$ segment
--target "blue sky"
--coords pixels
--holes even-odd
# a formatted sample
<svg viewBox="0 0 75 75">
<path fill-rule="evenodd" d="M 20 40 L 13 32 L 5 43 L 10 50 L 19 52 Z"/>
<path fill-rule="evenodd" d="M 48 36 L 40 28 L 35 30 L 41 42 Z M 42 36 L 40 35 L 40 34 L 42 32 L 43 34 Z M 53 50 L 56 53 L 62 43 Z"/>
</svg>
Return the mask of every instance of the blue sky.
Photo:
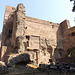
<svg viewBox="0 0 75 75">
<path fill-rule="evenodd" d="M 20 3 L 23 3 L 26 8 L 26 16 L 28 16 L 36 18 L 45 20 L 56 23 L 59 23 L 66 19 L 70 20 L 71 27 L 74 26 L 75 26 L 74 18 L 75 16 L 75 12 L 72 12 L 73 2 L 70 2 L 70 0 L 0 0 L 0 33 L 2 31 L 3 25 L 4 14 L 6 5 L 9 5 L 15 7 Z"/>
</svg>

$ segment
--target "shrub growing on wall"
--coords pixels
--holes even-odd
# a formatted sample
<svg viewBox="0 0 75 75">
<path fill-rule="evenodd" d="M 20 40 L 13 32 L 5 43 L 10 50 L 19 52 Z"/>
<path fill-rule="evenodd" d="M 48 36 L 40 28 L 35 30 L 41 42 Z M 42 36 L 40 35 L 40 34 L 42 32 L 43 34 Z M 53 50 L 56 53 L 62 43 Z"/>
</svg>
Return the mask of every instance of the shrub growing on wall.
<svg viewBox="0 0 75 75">
<path fill-rule="evenodd" d="M 75 47 L 71 48 L 68 48 L 67 52 L 66 53 L 65 57 L 70 57 L 75 56 Z"/>
</svg>

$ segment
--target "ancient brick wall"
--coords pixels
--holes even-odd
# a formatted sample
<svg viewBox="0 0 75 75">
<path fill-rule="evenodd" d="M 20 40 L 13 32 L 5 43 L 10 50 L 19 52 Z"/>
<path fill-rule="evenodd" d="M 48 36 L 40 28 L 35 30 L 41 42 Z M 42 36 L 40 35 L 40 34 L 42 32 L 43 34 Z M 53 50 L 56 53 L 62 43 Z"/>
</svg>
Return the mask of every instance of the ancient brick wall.
<svg viewBox="0 0 75 75">
<path fill-rule="evenodd" d="M 3 54 L 7 54 L 6 55 L 10 52 L 12 52 L 12 48 L 13 49 L 11 45 L 12 34 L 13 26 L 13 20 L 15 8 L 10 6 L 6 6 L 5 14 L 4 17 L 4 21 L 2 33 L 1 45 L 1 48 L 3 47 L 2 46 L 7 46 L 7 51 Z M 2 53 L 2 49 L 1 50 Z"/>
<path fill-rule="evenodd" d="M 13 24 L 13 20 L 15 8 L 7 5 L 6 8 L 4 17 L 4 21 L 2 34 L 2 45 L 5 45 L 6 43 L 6 39 L 10 37 L 12 32 Z"/>
<path fill-rule="evenodd" d="M 38 64 L 41 63 L 49 63 L 49 59 L 52 59 L 53 62 L 56 62 L 56 59 L 63 57 L 65 55 L 63 50 L 64 50 L 70 46 L 72 47 L 74 43 L 73 40 L 74 42 L 75 37 L 69 36 L 67 35 L 71 34 L 75 34 L 72 32 L 75 32 L 75 28 L 70 28 L 70 26 L 69 21 L 66 20 L 59 24 L 58 23 L 54 23 L 47 21 L 34 18 L 33 18 L 26 16 L 25 12 L 25 8 L 21 2 L 20 5 L 19 3 L 16 9 L 15 8 L 10 6 L 6 6 L 5 14 L 4 18 L 4 22 L 2 36 L 2 46 L 7 46 L 6 56 L 11 53 L 23 53 L 28 52 L 29 54 L 29 51 L 33 61 L 34 59 Z M 71 43 L 68 46 L 68 44 L 70 41 Z M 71 42 L 70 38 L 73 39 Z"/>
<path fill-rule="evenodd" d="M 51 54 L 52 53 L 50 53 L 46 50 L 49 50 L 47 48 L 49 47 L 50 49 L 50 46 L 55 49 L 55 48 L 59 49 L 63 49 L 63 36 L 62 29 L 60 25 L 60 24 L 50 22 L 42 20 L 29 17 L 26 16 L 25 25 L 26 26 L 25 35 L 29 35 L 30 37 L 30 35 L 39 36 L 40 38 L 40 42 L 39 43 L 40 47 L 39 50 L 40 48 L 43 49 L 39 51 L 42 51 L 40 53 L 40 57 L 43 57 L 39 59 L 43 62 L 47 61 L 47 62 L 49 61 L 44 58 L 48 58 L 49 60 L 50 56 L 52 59 Z M 55 58 L 55 56 L 54 52 L 51 51 L 49 52 L 52 52 L 53 57 Z M 53 50 L 52 48 L 51 50 Z M 48 46 L 47 45 L 48 43 Z M 43 60 L 44 59 L 46 60 Z"/>
<path fill-rule="evenodd" d="M 66 20 L 61 23 L 61 24 L 63 32 L 63 40 L 64 46 L 64 50 L 68 50 L 66 49 L 71 48 L 75 47 L 75 26 L 70 28 L 70 22 L 67 20 Z"/>
<path fill-rule="evenodd" d="M 66 49 L 75 47 L 75 27 L 71 27 L 73 28 L 68 29 L 66 34 L 64 42 L 65 42 L 65 49 L 68 50 Z"/>
<path fill-rule="evenodd" d="M 37 51 L 38 48 L 39 52 L 36 52 L 33 53 L 36 58 L 35 59 L 36 61 L 38 55 L 38 61 L 39 59 L 40 63 L 45 62 L 43 63 L 47 63 L 49 62 L 49 58 L 52 58 L 52 55 L 55 59 L 54 52 L 54 50 L 55 48 L 60 49 L 60 48 L 63 49 L 63 43 L 62 30 L 60 25 L 56 23 L 54 23 L 47 21 L 42 20 L 29 17 L 25 16 L 25 6 L 24 8 L 23 4 L 20 4 L 18 5 L 16 11 L 14 7 L 6 6 L 4 21 L 4 23 L 2 35 L 2 46 L 6 46 L 5 45 L 7 46 L 7 51 L 6 55 L 10 53 L 11 52 L 16 52 L 16 50 L 18 51 L 19 49 L 19 52 L 23 52 L 28 49 L 30 50 L 34 50 Z M 42 57 L 41 59 L 39 58 Z"/>
<path fill-rule="evenodd" d="M 58 59 L 57 62 L 62 63 L 62 62 L 71 63 L 75 63 L 75 56 L 73 57 L 67 57 Z"/>
<path fill-rule="evenodd" d="M 18 4 L 16 12 L 15 10 L 14 19 L 13 29 L 12 38 L 12 43 L 13 47 L 17 47 L 18 48 L 18 52 L 24 52 L 25 50 L 24 44 L 23 44 L 25 37 L 25 6 L 24 8 L 23 4 L 19 3 L 21 4 Z M 16 41 L 17 41 L 17 42 L 16 43 Z"/>
<path fill-rule="evenodd" d="M 15 10 L 15 7 L 9 6 L 7 5 L 5 10 L 4 21 L 4 25 L 10 16 L 11 16 L 12 12 L 16 11 Z"/>
<path fill-rule="evenodd" d="M 29 35 L 41 36 L 40 37 L 40 38 L 44 38 L 43 37 L 47 39 L 48 40 L 49 40 L 51 46 L 55 46 L 56 48 L 57 44 L 57 40 L 60 44 L 60 45 L 58 43 L 58 48 L 63 48 L 62 44 L 63 43 L 62 40 L 63 42 L 62 34 L 62 30 L 59 24 L 46 21 L 42 20 L 29 17 L 26 17 L 26 22 L 25 20 L 26 26 L 27 28 L 25 32 L 27 32 L 24 34 Z M 36 29 L 36 30 L 35 31 L 35 29 Z M 61 43 L 60 43 L 60 42 L 61 42 Z"/>
</svg>

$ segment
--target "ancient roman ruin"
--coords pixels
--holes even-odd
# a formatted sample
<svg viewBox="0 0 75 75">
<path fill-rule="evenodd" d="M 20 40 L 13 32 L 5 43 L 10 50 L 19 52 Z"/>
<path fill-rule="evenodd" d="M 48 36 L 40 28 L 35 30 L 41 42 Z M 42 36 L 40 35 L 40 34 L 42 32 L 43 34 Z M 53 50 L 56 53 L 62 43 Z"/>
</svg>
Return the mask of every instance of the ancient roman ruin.
<svg viewBox="0 0 75 75">
<path fill-rule="evenodd" d="M 55 23 L 47 21 L 34 18 L 26 16 L 26 13 L 25 8 L 22 3 L 18 4 L 17 8 L 13 7 L 7 5 L 5 10 L 4 21 L 2 34 L 1 47 L 1 52 L 0 50 L 1 55 L 0 59 L 5 62 L 9 59 L 7 58 L 13 55 L 14 56 L 16 54 L 21 54 L 25 53 L 29 54 L 30 58 L 31 61 L 35 64 L 47 64 L 51 62 L 55 62 L 58 60 L 56 59 L 63 58 L 65 55 L 65 53 L 68 48 L 71 48 L 75 47 L 75 25 L 74 27 L 70 27 L 70 24 L 69 20 L 64 20 L 63 22 L 59 23 Z M 27 58 L 26 56 L 25 59 Z"/>
</svg>

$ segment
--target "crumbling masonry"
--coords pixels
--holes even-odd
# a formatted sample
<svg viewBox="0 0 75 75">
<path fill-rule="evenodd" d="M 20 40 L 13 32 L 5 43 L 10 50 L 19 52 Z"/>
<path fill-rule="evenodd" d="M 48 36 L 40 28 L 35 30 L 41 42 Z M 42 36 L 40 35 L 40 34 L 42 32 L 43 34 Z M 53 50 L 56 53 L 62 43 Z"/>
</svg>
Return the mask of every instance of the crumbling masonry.
<svg viewBox="0 0 75 75">
<path fill-rule="evenodd" d="M 26 16 L 25 8 L 22 3 L 18 4 L 17 8 L 12 7 L 10 6 L 6 6 L 6 8 L 4 18 L 4 22 L 2 34 L 1 51 L 0 50 L 1 54 L 1 60 L 6 62 L 9 55 L 14 54 L 28 53 L 30 56 L 30 60 L 34 62 L 32 63 L 39 64 L 48 64 L 50 62 L 56 62 L 57 60 L 58 59 L 64 57 L 66 50 L 69 48 L 75 47 L 75 26 L 71 28 L 70 29 L 70 24 L 68 20 L 66 20 L 59 24 L 58 23 L 54 23 L 38 19 L 33 18 Z"/>
</svg>

